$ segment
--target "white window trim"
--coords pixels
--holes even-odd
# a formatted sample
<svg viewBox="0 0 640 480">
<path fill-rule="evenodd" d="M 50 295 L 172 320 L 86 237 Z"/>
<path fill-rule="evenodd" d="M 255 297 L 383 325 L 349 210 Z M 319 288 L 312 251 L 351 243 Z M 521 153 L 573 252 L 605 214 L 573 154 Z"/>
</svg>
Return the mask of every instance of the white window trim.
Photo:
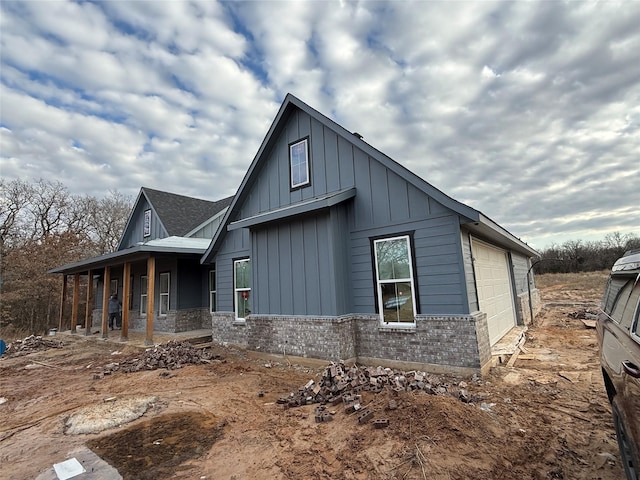
<svg viewBox="0 0 640 480">
<path fill-rule="evenodd" d="M 166 317 L 170 309 L 170 272 L 163 272 L 165 273 L 160 273 L 159 278 L 160 279 L 159 286 L 160 291 L 159 298 L 160 301 L 159 306 L 159 316 Z M 161 292 L 162 284 L 162 280 L 163 276 L 167 276 L 167 292 Z M 163 297 L 167 298 L 166 304 L 167 306 L 167 311 L 165 312 L 162 311 Z"/>
<path fill-rule="evenodd" d="M 209 270 L 209 307 L 210 313 L 214 313 L 216 310 L 216 306 L 212 300 L 212 296 L 217 294 L 216 285 L 216 278 L 217 274 L 215 268 Z M 213 283 L 212 280 L 212 273 L 213 275 Z"/>
<path fill-rule="evenodd" d="M 409 235 L 401 235 L 399 236 L 383 238 L 374 240 L 374 256 L 375 268 L 376 292 L 379 308 L 379 313 L 381 324 L 386 327 L 416 327 L 415 317 L 417 313 L 416 304 L 416 297 L 413 268 L 413 254 L 411 246 L 411 241 Z M 379 243 L 396 240 L 405 239 L 407 243 L 407 251 L 409 258 L 409 278 L 399 278 L 387 280 L 379 280 L 377 245 Z M 412 322 L 387 322 L 384 318 L 384 305 L 382 295 L 382 289 L 380 285 L 400 282 L 409 282 L 411 289 L 411 295 L 414 318 Z"/>
<path fill-rule="evenodd" d="M 236 321 L 240 322 L 244 322 L 247 320 L 243 317 L 239 317 L 239 304 L 237 300 L 238 297 L 238 293 L 246 291 L 251 292 L 251 287 L 245 288 L 236 288 L 237 283 L 236 274 L 236 264 L 245 262 L 250 263 L 250 258 L 246 258 L 244 259 L 234 260 L 233 266 L 234 296 L 234 305 L 235 317 Z"/>
<path fill-rule="evenodd" d="M 151 228 L 152 214 L 151 209 L 148 209 L 144 211 L 143 220 L 143 238 L 149 237 L 151 234 Z"/>
<path fill-rule="evenodd" d="M 290 180 L 291 188 L 293 189 L 305 186 L 310 184 L 310 163 L 309 146 L 308 138 L 302 139 L 289 145 L 289 158 L 290 176 Z M 302 182 L 298 183 L 294 183 L 293 155 L 293 148 L 301 144 L 305 144 L 305 155 L 306 159 L 305 163 L 306 179 Z"/>
<path fill-rule="evenodd" d="M 142 275 L 141 277 L 140 288 L 140 314 L 142 317 L 146 317 L 147 313 L 146 312 L 148 296 L 148 276 L 146 275 Z M 142 287 L 145 279 L 146 281 L 146 293 L 142 293 Z"/>
<path fill-rule="evenodd" d="M 109 295 L 118 294 L 119 285 L 118 278 L 111 278 L 110 280 L 109 291 Z M 115 284 L 115 288 L 113 288 L 113 284 Z"/>
</svg>

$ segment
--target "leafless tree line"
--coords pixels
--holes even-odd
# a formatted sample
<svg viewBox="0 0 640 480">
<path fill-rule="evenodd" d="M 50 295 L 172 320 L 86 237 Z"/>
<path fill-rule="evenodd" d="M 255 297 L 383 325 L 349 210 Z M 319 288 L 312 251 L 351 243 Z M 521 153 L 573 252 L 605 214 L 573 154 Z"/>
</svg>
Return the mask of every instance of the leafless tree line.
<svg viewBox="0 0 640 480">
<path fill-rule="evenodd" d="M 60 298 L 60 276 L 46 274 L 49 269 L 86 258 L 114 251 L 124 228 L 133 202 L 131 198 L 113 190 L 104 199 L 86 195 L 72 195 L 63 183 L 40 180 L 33 183 L 21 180 L 0 181 L 0 335 L 8 328 L 22 332 L 41 333 L 57 323 Z"/>
<path fill-rule="evenodd" d="M 553 245 L 541 251 L 541 258 L 535 267 L 536 274 L 551 273 L 567 273 L 610 270 L 616 260 L 629 251 L 640 249 L 640 238 L 634 234 L 622 234 L 618 231 L 606 235 L 602 241 L 589 241 L 573 240 L 567 241 L 560 245 Z"/>
</svg>

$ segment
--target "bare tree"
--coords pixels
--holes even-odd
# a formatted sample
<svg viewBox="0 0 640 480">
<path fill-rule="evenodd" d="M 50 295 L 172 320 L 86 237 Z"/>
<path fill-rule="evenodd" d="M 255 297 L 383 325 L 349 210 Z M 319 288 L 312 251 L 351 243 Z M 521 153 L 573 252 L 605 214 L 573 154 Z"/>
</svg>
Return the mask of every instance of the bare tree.
<svg viewBox="0 0 640 480">
<path fill-rule="evenodd" d="M 59 309 L 59 277 L 45 274 L 51 268 L 115 250 L 127 220 L 132 201 L 129 197 L 114 191 L 101 200 L 85 195 L 71 195 L 61 182 L 49 182 L 42 179 L 33 184 L 18 180 L 0 182 L 0 294 L 2 298 L 0 305 L 0 325 L 13 324 L 17 329 L 37 333 L 56 323 Z"/>
<path fill-rule="evenodd" d="M 15 180 L 8 182 L 4 180 L 0 180 L 0 253 L 4 250 L 5 245 L 9 245 L 16 242 L 21 235 L 22 231 L 21 221 L 24 218 L 25 210 L 31 196 L 31 186 L 27 183 L 20 180 Z"/>
<path fill-rule="evenodd" d="M 100 200 L 93 202 L 90 207 L 91 223 L 91 235 L 96 245 L 98 254 L 103 254 L 115 251 L 126 224 L 133 202 L 130 196 L 127 196 L 117 191 L 110 191 L 108 196 Z"/>
</svg>

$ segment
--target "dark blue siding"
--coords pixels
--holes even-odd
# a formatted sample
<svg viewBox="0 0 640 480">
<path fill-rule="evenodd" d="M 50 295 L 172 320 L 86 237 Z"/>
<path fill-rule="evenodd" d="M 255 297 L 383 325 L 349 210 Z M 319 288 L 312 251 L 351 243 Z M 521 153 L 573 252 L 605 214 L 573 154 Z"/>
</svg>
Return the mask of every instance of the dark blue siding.
<svg viewBox="0 0 640 480">
<path fill-rule="evenodd" d="M 141 196 L 132 215 L 126 230 L 123 234 L 122 240 L 119 249 L 122 250 L 128 248 L 146 240 L 166 238 L 168 235 L 152 209 L 151 234 L 147 237 L 143 237 L 144 229 L 144 212 L 151 208 L 145 197 Z"/>
<path fill-rule="evenodd" d="M 336 277 L 330 225 L 330 218 L 327 212 L 321 215 L 302 218 L 290 223 L 282 223 L 259 229 L 254 229 L 252 235 L 253 248 L 252 265 L 254 283 L 252 287 L 253 305 L 253 312 L 259 314 L 307 315 L 336 315 Z"/>
<path fill-rule="evenodd" d="M 253 282 L 252 286 L 253 312 L 263 314 L 336 315 L 351 313 L 373 313 L 375 309 L 375 293 L 370 238 L 413 231 L 415 268 L 421 314 L 463 314 L 469 312 L 462 255 L 462 245 L 458 216 L 319 121 L 297 109 L 287 118 L 274 143 L 265 151 L 245 189 L 242 203 L 232 221 L 249 217 L 343 189 L 356 187 L 356 197 L 316 215 L 253 228 L 251 239 Z M 291 191 L 288 144 L 307 136 L 310 143 L 311 184 Z M 220 285 L 233 285 L 229 261 L 247 251 L 249 246 L 235 229 L 228 233 L 216 260 Z M 232 310 L 232 296 L 219 287 L 218 297 L 221 310 Z"/>
</svg>

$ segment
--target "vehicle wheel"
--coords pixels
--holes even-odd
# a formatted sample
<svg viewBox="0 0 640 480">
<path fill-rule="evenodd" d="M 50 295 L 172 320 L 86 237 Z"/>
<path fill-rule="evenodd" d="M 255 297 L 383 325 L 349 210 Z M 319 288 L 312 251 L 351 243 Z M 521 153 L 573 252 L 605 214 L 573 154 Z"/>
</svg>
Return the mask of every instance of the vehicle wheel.
<svg viewBox="0 0 640 480">
<path fill-rule="evenodd" d="M 638 474 L 640 473 L 640 465 L 634 457 L 634 450 L 631 439 L 628 435 L 623 419 L 624 418 L 620 413 L 621 410 L 618 405 L 618 397 L 613 397 L 612 406 L 613 420 L 621 458 L 622 465 L 628 480 L 639 480 Z"/>
</svg>

